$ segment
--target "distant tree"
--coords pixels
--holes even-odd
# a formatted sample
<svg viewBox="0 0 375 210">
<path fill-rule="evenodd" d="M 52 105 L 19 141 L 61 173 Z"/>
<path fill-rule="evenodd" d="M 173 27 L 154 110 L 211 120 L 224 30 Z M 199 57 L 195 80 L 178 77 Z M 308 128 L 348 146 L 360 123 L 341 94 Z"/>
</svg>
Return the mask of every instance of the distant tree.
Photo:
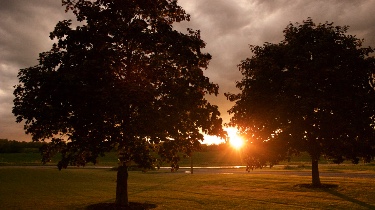
<svg viewBox="0 0 375 210">
<path fill-rule="evenodd" d="M 0 139 L 0 153 L 16 153 L 31 152 L 35 152 L 40 150 L 38 149 L 42 147 L 44 143 L 40 142 L 28 142 L 22 141 L 22 142 L 14 140 L 2 139 Z"/>
<path fill-rule="evenodd" d="M 17 153 L 21 152 L 22 149 L 20 144 L 22 143 L 12 140 L 4 139 L 0 139 L 0 153 Z"/>
<path fill-rule="evenodd" d="M 72 10 L 81 24 L 74 29 L 71 20 L 60 21 L 50 35 L 51 40 L 57 39 L 51 50 L 40 54 L 38 65 L 20 70 L 18 75 L 19 83 L 16 87 L 13 111 L 18 123 L 24 121 L 26 133 L 31 134 L 34 141 L 52 140 L 43 150 L 43 159 L 45 163 L 56 153 L 61 152 L 62 158 L 58 165 L 59 169 L 65 168 L 69 165 L 84 165 L 88 162 L 96 163 L 96 158 L 113 149 L 118 149 L 120 165 L 117 176 L 116 203 L 121 206 L 128 205 L 127 182 L 129 164 L 135 163 L 144 168 L 152 168 L 161 160 L 171 162 L 172 167 L 178 168 L 179 153 L 190 155 L 192 151 L 198 148 L 203 137 L 202 133 L 213 135 L 223 135 L 222 122 L 217 106 L 211 104 L 204 98 L 206 94 L 218 94 L 218 85 L 211 83 L 202 70 L 206 69 L 211 58 L 210 54 L 200 52 L 206 46 L 200 37 L 200 32 L 189 29 L 187 35 L 173 29 L 172 23 L 189 20 L 189 15 L 178 5 L 176 0 L 142 0 L 138 1 L 128 0 L 62 0 L 67 11 Z"/>
<path fill-rule="evenodd" d="M 284 31 L 285 39 L 278 44 L 266 43 L 262 46 L 250 46 L 254 56 L 242 61 L 239 68 L 243 75 L 243 80 L 237 83 L 237 87 L 242 91 L 238 94 L 226 94 L 229 99 L 236 104 L 228 111 L 233 114 L 230 124 L 239 128 L 243 135 L 247 136 L 247 154 L 246 159 L 249 169 L 260 168 L 268 164 L 272 165 L 293 155 L 304 151 L 308 152 L 312 160 L 312 183 L 315 187 L 321 185 L 318 168 L 318 161 L 322 155 L 339 163 L 346 159 L 350 159 L 357 164 L 360 156 L 369 161 L 375 154 L 375 93 L 374 89 L 375 59 L 368 55 L 374 51 L 371 47 L 361 48 L 363 41 L 351 35 L 346 34 L 348 27 L 335 26 L 331 23 L 315 25 L 310 17 L 301 24 L 289 24 Z"/>
</svg>

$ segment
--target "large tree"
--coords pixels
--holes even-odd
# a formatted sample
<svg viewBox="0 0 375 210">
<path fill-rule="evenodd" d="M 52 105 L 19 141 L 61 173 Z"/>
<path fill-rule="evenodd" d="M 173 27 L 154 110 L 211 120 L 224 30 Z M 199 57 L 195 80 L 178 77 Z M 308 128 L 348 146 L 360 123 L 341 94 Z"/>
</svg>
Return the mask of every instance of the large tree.
<svg viewBox="0 0 375 210">
<path fill-rule="evenodd" d="M 375 93 L 374 89 L 375 59 L 368 55 L 374 51 L 371 47 L 361 48 L 363 41 L 351 35 L 347 35 L 347 26 L 335 26 L 331 23 L 315 25 L 311 18 L 300 24 L 289 24 L 284 31 L 285 39 L 278 44 L 266 43 L 262 46 L 251 46 L 253 56 L 242 61 L 239 68 L 244 78 L 237 85 L 241 92 L 237 94 L 226 94 L 229 99 L 236 104 L 228 111 L 233 114 L 230 124 L 238 127 L 247 139 L 246 157 L 248 169 L 259 168 L 269 164 L 273 165 L 280 161 L 300 152 L 308 152 L 312 160 L 312 184 L 316 186 L 320 185 L 318 166 L 318 160 L 323 155 L 339 163 L 346 159 L 350 159 L 357 164 L 361 156 L 368 162 L 375 154 L 375 137 L 374 133 L 375 123 Z"/>
<path fill-rule="evenodd" d="M 73 28 L 71 19 L 60 21 L 50 35 L 51 40 L 57 40 L 51 50 L 40 54 L 38 65 L 19 70 L 19 83 L 15 88 L 15 95 L 13 112 L 19 122 L 24 122 L 26 133 L 31 134 L 34 141 L 52 140 L 43 150 L 43 161 L 48 161 L 52 155 L 61 152 L 62 158 L 58 165 L 59 169 L 72 165 L 84 165 L 88 162 L 94 162 L 106 152 L 116 149 L 119 153 L 120 164 L 117 177 L 116 203 L 122 206 L 128 204 L 127 187 L 128 166 L 133 162 L 144 168 L 153 168 L 160 161 L 170 161 L 173 168 L 178 168 L 179 153 L 189 154 L 199 147 L 204 133 L 215 135 L 223 135 L 220 115 L 217 106 L 210 104 L 205 98 L 206 94 L 218 94 L 218 85 L 211 83 L 203 73 L 211 58 L 210 54 L 200 52 L 206 46 L 200 37 L 200 32 L 188 29 L 188 33 L 182 33 L 173 29 L 172 23 L 189 20 L 189 15 L 178 5 L 176 0 L 62 0 L 67 11 L 73 11 L 80 25 Z"/>
</svg>

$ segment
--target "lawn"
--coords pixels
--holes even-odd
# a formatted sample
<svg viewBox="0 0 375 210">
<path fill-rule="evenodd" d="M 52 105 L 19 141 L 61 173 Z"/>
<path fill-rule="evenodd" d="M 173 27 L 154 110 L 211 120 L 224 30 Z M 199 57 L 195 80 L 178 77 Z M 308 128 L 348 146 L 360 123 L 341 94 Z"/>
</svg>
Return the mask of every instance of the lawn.
<svg viewBox="0 0 375 210">
<path fill-rule="evenodd" d="M 367 178 L 321 177 L 323 184 L 329 184 L 332 188 L 318 189 L 309 188 L 302 186 L 311 182 L 311 177 L 305 176 L 245 173 L 246 174 L 187 174 L 182 172 L 172 173 L 165 170 L 144 172 L 130 171 L 129 182 L 129 202 L 146 203 L 154 209 L 375 209 L 375 183 L 373 179 Z M 0 167 L 0 201 L 1 209 L 89 209 L 102 203 L 113 203 L 115 196 L 116 172 L 106 169 L 72 168 L 60 171 L 54 168 L 42 167 Z"/>
<path fill-rule="evenodd" d="M 205 151 L 195 152 L 193 154 L 193 165 L 201 167 L 210 166 L 231 166 L 246 165 L 243 161 L 242 155 L 241 151 L 236 150 L 231 148 L 227 148 L 222 150 Z M 0 166 L 21 165 L 41 165 L 41 157 L 40 153 L 0 153 Z M 98 162 L 98 166 L 117 166 L 117 152 L 109 152 L 111 153 L 106 153 L 104 157 L 99 157 Z M 290 162 L 281 162 L 280 164 L 302 165 L 306 165 L 310 164 L 310 160 L 307 154 L 303 153 L 302 155 L 297 157 L 293 157 Z M 181 157 L 180 166 L 190 166 L 191 162 L 190 158 L 184 158 L 182 154 Z M 48 165 L 56 165 L 59 160 L 60 155 L 56 155 Z M 319 162 L 323 164 L 328 163 L 328 162 L 322 158 L 323 159 Z M 169 166 L 168 163 L 164 163 L 163 166 Z"/>
<path fill-rule="evenodd" d="M 311 182 L 311 176 L 297 176 L 292 173 L 267 173 L 217 174 L 209 172 L 208 174 L 185 174 L 185 168 L 176 173 L 172 173 L 167 170 L 157 170 L 144 173 L 137 171 L 130 171 L 129 184 L 129 194 L 130 202 L 140 203 L 155 209 L 317 209 L 375 209 L 375 181 L 370 178 L 321 177 L 322 183 L 327 184 L 332 188 L 316 189 L 304 187 Z M 115 196 L 116 172 L 109 169 L 79 168 L 71 167 L 66 170 L 59 171 L 54 167 L 42 167 L 40 161 L 40 153 L 1 153 L 0 158 L 0 209 L 101 209 L 94 208 L 106 203 L 113 203 Z M 194 167 L 215 166 L 228 166 L 243 165 L 240 152 L 230 149 L 222 151 L 196 152 L 193 156 L 193 163 Z M 358 173 L 375 173 L 375 164 L 362 164 L 354 165 L 347 162 L 341 165 L 329 164 L 323 159 L 319 167 L 321 172 Z M 308 156 L 303 155 L 294 159 L 290 162 L 284 162 L 272 169 L 266 168 L 261 171 L 290 171 L 311 171 Z M 117 166 L 117 161 L 116 153 L 110 153 L 99 159 L 99 166 Z M 190 158 L 181 160 L 180 166 L 190 166 Z M 57 165 L 58 156 L 49 165 Z"/>
<path fill-rule="evenodd" d="M 240 152 L 230 149 L 225 150 L 221 151 L 197 152 L 193 153 L 193 162 L 194 166 L 228 166 L 245 165 L 242 161 Z M 41 157 L 40 153 L 0 153 L 0 166 L 29 165 L 42 165 L 41 161 Z M 118 161 L 117 152 L 109 152 L 105 156 L 98 159 L 98 166 L 117 166 Z M 181 154 L 180 166 L 190 166 L 191 164 L 190 158 L 184 158 Z M 48 165 L 56 165 L 58 161 L 60 156 L 58 155 L 53 158 L 51 163 L 48 163 Z M 163 166 L 169 166 L 168 163 L 164 163 Z"/>
</svg>

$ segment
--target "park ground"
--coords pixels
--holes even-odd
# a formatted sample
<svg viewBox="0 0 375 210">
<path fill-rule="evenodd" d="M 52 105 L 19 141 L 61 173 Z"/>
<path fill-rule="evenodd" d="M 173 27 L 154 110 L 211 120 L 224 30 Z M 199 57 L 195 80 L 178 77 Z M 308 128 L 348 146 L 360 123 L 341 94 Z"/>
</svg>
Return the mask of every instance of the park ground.
<svg viewBox="0 0 375 210">
<path fill-rule="evenodd" d="M 364 164 L 354 165 L 350 163 L 339 165 L 324 162 L 320 163 L 321 178 L 324 188 L 311 188 L 309 184 L 311 180 L 309 163 L 302 157 L 295 161 L 284 163 L 273 168 L 262 168 L 247 173 L 243 167 L 228 167 L 231 162 L 233 166 L 242 165 L 234 160 L 230 160 L 223 154 L 216 156 L 212 154 L 201 154 L 197 153 L 192 162 L 196 164 L 193 175 L 190 171 L 190 159 L 182 160 L 182 167 L 176 172 L 172 172 L 167 168 L 149 171 L 145 173 L 138 170 L 130 171 L 129 182 L 129 201 L 139 209 L 375 209 L 375 164 Z M 90 165 L 83 168 L 70 167 L 65 170 L 59 171 L 53 164 L 42 166 L 29 157 L 35 154 L 4 154 L 0 154 L 0 197 L 1 209 L 111 209 L 115 198 L 116 172 L 113 168 L 111 153 L 96 166 Z M 204 159 L 209 155 L 211 159 Z M 234 156 L 233 151 L 230 155 Z"/>
</svg>

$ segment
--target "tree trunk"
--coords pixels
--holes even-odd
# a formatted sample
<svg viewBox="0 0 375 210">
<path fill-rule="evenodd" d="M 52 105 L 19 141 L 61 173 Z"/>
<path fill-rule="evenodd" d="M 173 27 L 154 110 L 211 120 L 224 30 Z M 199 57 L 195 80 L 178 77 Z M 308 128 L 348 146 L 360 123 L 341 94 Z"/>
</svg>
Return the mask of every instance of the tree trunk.
<svg viewBox="0 0 375 210">
<path fill-rule="evenodd" d="M 192 153 L 190 157 L 191 163 L 191 174 L 193 174 L 193 158 Z"/>
<path fill-rule="evenodd" d="M 319 156 L 315 156 L 311 155 L 312 163 L 312 186 L 317 187 L 319 187 L 321 184 L 319 175 L 319 171 L 318 166 Z"/>
<path fill-rule="evenodd" d="M 123 163 L 123 165 L 118 167 L 117 177 L 116 196 L 116 206 L 120 207 L 124 207 L 128 206 L 128 188 L 127 190 L 128 182 L 127 184 L 128 178 L 128 168 L 126 165 L 126 163 Z"/>
</svg>

